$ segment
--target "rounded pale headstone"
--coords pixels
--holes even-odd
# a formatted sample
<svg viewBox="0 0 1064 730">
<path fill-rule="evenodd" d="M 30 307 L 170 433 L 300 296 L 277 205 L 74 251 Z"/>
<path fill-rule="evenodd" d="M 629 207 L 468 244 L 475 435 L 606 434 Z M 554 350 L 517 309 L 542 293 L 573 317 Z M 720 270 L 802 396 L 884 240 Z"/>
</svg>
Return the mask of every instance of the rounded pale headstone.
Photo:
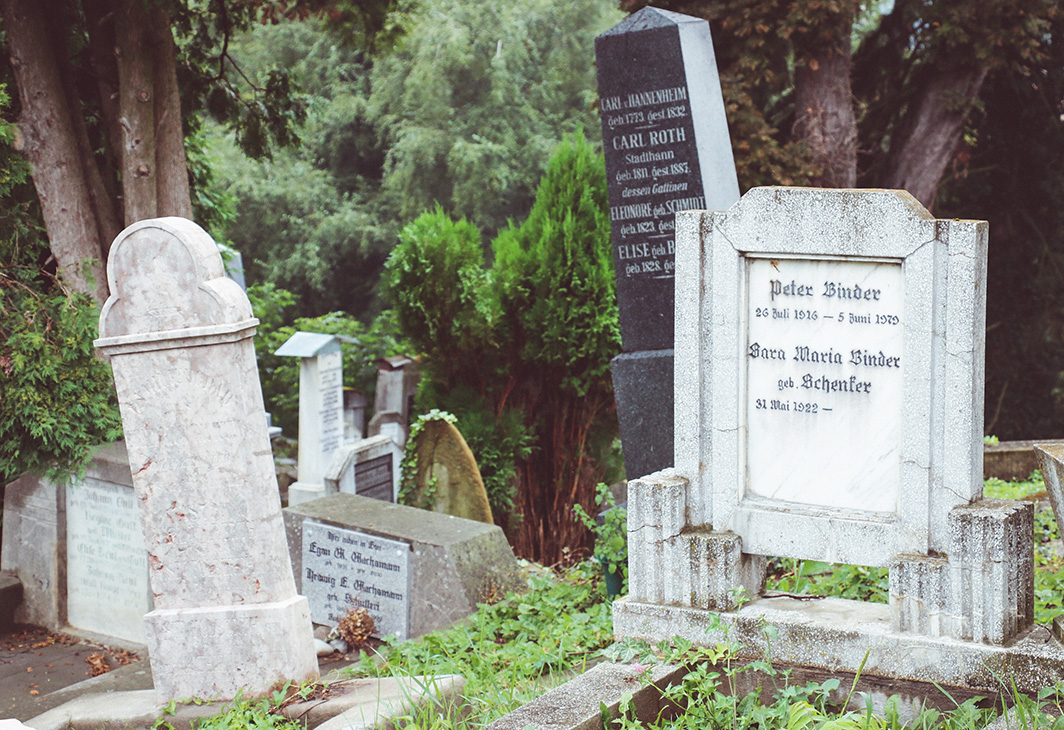
<svg viewBox="0 0 1064 730">
<path fill-rule="evenodd" d="M 453 424 L 442 420 L 426 421 L 417 438 L 415 449 L 418 468 L 412 505 L 455 516 L 493 524 L 493 519 L 484 484 L 474 457 L 462 435 Z"/>
<path fill-rule="evenodd" d="M 241 692 L 260 693 L 282 680 L 304 681 L 318 677 L 307 599 L 297 594 L 290 565 L 252 338 L 257 324 L 244 291 L 225 275 L 220 255 L 210 236 L 193 222 L 175 217 L 143 221 L 126 228 L 113 243 L 107 268 L 111 294 L 101 313 L 100 338 L 94 344 L 111 359 L 134 487 L 146 543 L 154 610 L 145 616 L 145 633 L 156 692 L 162 702 L 185 697 L 232 698 Z"/>
<path fill-rule="evenodd" d="M 226 277 L 223 264 L 211 237 L 193 221 L 172 217 L 142 221 L 126 228 L 112 244 L 108 265 L 108 276 L 111 295 L 103 307 L 100 322 L 100 338 L 107 338 L 238 323 L 252 318 L 251 304 L 237 283 Z"/>
</svg>

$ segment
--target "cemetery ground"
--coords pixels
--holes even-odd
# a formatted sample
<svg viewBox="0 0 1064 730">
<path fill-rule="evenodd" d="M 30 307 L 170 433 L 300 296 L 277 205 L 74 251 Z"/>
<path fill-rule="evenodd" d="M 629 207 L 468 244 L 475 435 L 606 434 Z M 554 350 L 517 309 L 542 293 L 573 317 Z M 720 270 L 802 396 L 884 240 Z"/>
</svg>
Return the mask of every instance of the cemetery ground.
<svg viewBox="0 0 1064 730">
<path fill-rule="evenodd" d="M 388 642 L 324 660 L 321 669 L 333 677 L 407 677 L 431 690 L 435 678 L 458 673 L 465 679 L 462 703 L 427 704 L 399 721 L 400 726 L 445 729 L 482 728 L 600 663 L 622 662 L 624 678 L 613 698 L 600 698 L 622 714 L 612 727 L 863 728 L 984 728 L 999 717 L 1003 703 L 1020 708 L 1011 727 L 1061 728 L 1064 684 L 1045 688 L 1036 698 L 1014 697 L 1004 676 L 997 694 L 980 699 L 932 689 L 921 712 L 890 701 L 882 714 L 851 709 L 862 688 L 854 677 L 823 677 L 811 682 L 771 663 L 771 656 L 752 661 L 738 658 L 739 647 L 726 643 L 700 649 L 678 639 L 654 646 L 638 641 L 613 642 L 612 612 L 599 565 L 589 560 L 551 569 L 524 562 L 526 590 L 481 607 L 467 620 L 408 642 Z M 25 720 L 71 696 L 70 690 L 52 690 L 87 679 L 104 661 L 113 671 L 93 679 L 92 690 L 143 688 L 147 662 L 129 654 L 60 635 L 20 630 L 0 638 L 0 695 L 7 706 L 5 714 Z M 1036 620 L 1043 625 L 1064 612 L 1064 549 L 1038 473 L 1027 481 L 986 480 L 986 494 L 993 497 L 1040 500 L 1035 519 Z M 811 600 L 828 595 L 885 602 L 886 570 L 786 560 L 772 561 L 767 592 L 800 594 Z M 264 699 L 229 702 L 220 714 L 199 721 L 199 727 L 223 730 L 300 727 L 284 717 L 284 707 L 321 688 L 291 686 Z M 685 716 L 646 724 L 631 713 L 643 683 L 663 674 L 653 666 L 663 662 L 686 667 L 664 697 L 688 708 Z M 597 696 L 591 704 L 598 715 Z"/>
</svg>

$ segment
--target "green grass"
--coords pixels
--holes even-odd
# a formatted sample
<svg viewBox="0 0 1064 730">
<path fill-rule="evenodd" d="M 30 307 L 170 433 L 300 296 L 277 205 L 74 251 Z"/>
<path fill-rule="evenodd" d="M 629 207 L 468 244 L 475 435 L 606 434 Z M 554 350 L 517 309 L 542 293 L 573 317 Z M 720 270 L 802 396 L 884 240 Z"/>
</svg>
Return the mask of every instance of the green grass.
<svg viewBox="0 0 1064 730">
<path fill-rule="evenodd" d="M 434 720 L 433 728 L 480 727 L 518 707 L 584 669 L 613 639 L 612 615 L 598 564 L 583 563 L 560 573 L 531 565 L 525 594 L 512 594 L 496 605 L 483 605 L 466 621 L 449 630 L 433 632 L 416 641 L 385 645 L 376 656 L 363 655 L 363 659 L 349 671 L 352 676 L 434 676 L 460 673 L 465 679 L 466 717 L 461 722 L 447 709 Z"/>
<path fill-rule="evenodd" d="M 888 569 L 779 558 L 773 558 L 769 564 L 768 591 L 773 592 L 825 595 L 883 603 L 888 601 Z M 1064 615 L 1064 558 L 1060 553 L 1060 534 L 1052 512 L 1044 503 L 1035 513 L 1034 539 L 1035 577 L 1035 620 L 1040 623 L 1050 623 L 1055 616 Z M 984 484 L 984 496 L 1001 499 L 1034 499 L 1045 494 L 1045 486 L 1041 474 L 1036 470 L 1029 479 L 1006 482 L 995 478 L 987 479 Z"/>
<path fill-rule="evenodd" d="M 967 701 L 946 714 L 928 709 L 906 724 L 894 703 L 882 714 L 846 711 L 828 701 L 829 692 L 838 687 L 838 681 L 788 687 L 785 676 L 763 661 L 744 666 L 733 661 L 735 648 L 726 644 L 703 648 L 666 642 L 653 649 L 641 641 L 612 644 L 612 611 L 603 586 L 601 566 L 588 562 L 558 571 L 527 564 L 526 590 L 493 605 L 481 605 L 475 614 L 457 626 L 406 643 L 386 644 L 347 671 L 352 677 L 421 676 L 430 688 L 434 677 L 457 673 L 466 679 L 464 708 L 431 705 L 400 721 L 399 726 L 432 730 L 471 730 L 481 728 L 601 660 L 622 661 L 661 659 L 688 662 L 699 667 L 671 691 L 673 698 L 692 707 L 685 717 L 656 723 L 651 728 L 728 728 L 816 730 L 902 730 L 952 730 L 983 728 L 998 714 Z M 769 590 L 830 595 L 873 601 L 887 601 L 887 577 L 884 569 L 779 559 L 772 561 Z M 1035 519 L 1036 620 L 1043 623 L 1064 612 L 1064 561 L 1053 548 L 1060 535 L 1050 510 L 1039 509 Z M 1064 700 L 1064 686 L 1057 685 L 1035 698 L 1021 698 L 1014 728 L 1064 730 L 1064 721 L 1045 714 L 1050 708 L 1058 713 Z M 272 711 L 263 701 L 239 704 L 202 730 L 273 730 L 281 727 L 262 715 Z M 1045 489 L 1038 473 L 1023 482 L 986 481 L 985 496 L 1014 499 L 1035 496 Z M 754 667 L 772 678 L 759 696 L 730 692 L 738 675 Z M 645 727 L 629 717 L 614 726 L 620 730 Z M 716 666 L 704 664 L 715 658 Z"/>
</svg>

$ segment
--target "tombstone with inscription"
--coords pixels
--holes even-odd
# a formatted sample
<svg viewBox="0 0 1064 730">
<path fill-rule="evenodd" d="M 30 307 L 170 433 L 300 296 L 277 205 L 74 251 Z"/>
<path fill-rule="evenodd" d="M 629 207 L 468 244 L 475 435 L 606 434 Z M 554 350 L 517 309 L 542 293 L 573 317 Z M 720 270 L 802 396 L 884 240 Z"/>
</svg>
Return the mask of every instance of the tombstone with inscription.
<svg viewBox="0 0 1064 730">
<path fill-rule="evenodd" d="M 1032 509 L 1029 503 L 982 499 L 983 374 L 987 225 L 977 220 L 936 220 L 903 191 L 756 188 L 726 212 L 691 211 L 678 215 L 675 467 L 628 483 L 629 597 L 614 604 L 615 634 L 657 641 L 678 634 L 701 644 L 721 637 L 708 629 L 718 614 L 734 640 L 764 651 L 767 639 L 760 629 L 766 621 L 779 631 L 770 649 L 775 660 L 899 679 L 991 688 L 1013 671 L 1026 692 L 1059 675 L 1064 647 L 1032 629 L 1033 585 Z M 814 601 L 762 596 L 766 555 L 889 568 L 890 605 L 825 598 Z"/>
<path fill-rule="evenodd" d="M 245 293 L 224 274 L 221 258 L 210 237 L 193 222 L 176 217 L 142 221 L 125 229 L 112 244 L 107 269 L 111 294 L 101 311 L 99 348 L 112 364 L 134 486 L 147 548 L 154 608 L 144 619 L 156 696 L 164 702 L 192 697 L 231 698 L 242 692 L 261 694 L 278 682 L 316 679 L 317 667 L 307 600 L 298 594 L 288 560 L 280 502 L 252 342 L 257 323 Z"/>
<path fill-rule="evenodd" d="M 353 494 L 391 502 L 398 500 L 400 465 L 403 451 L 390 435 L 381 434 L 345 446 L 337 451 L 325 472 L 324 480 L 327 495 L 341 493 Z"/>
<path fill-rule="evenodd" d="M 145 645 L 144 616 L 153 608 L 148 576 L 148 558 L 124 442 L 116 442 L 97 451 L 83 473 L 68 485 L 28 473 L 5 487 L 3 518 L 3 546 L 0 552 L 0 567 L 14 572 L 24 586 L 23 599 L 14 616 L 19 623 L 29 623 L 53 630 L 109 637 Z"/>
<path fill-rule="evenodd" d="M 709 28 L 707 21 L 647 6 L 595 39 L 601 118 L 607 170 L 612 237 L 623 352 L 611 364 L 627 475 L 633 479 L 672 465 L 674 267 L 675 263 L 675 212 L 690 209 L 725 209 L 738 199 L 739 192 Z"/>
<path fill-rule="evenodd" d="M 289 503 L 294 504 L 325 496 L 324 473 L 335 453 L 344 442 L 342 358 L 339 340 L 333 335 L 304 332 L 297 332 L 276 351 L 277 356 L 300 357 L 298 466 L 298 480 L 289 486 L 288 495 Z"/>
<path fill-rule="evenodd" d="M 284 516 L 293 568 L 310 603 L 312 619 L 318 624 L 335 626 L 344 613 L 354 608 L 366 608 L 375 621 L 375 636 L 395 635 L 400 639 L 413 638 L 464 618 L 476 610 L 477 604 L 515 589 L 520 582 L 516 561 L 500 527 L 349 494 L 337 494 L 284 509 Z"/>
</svg>

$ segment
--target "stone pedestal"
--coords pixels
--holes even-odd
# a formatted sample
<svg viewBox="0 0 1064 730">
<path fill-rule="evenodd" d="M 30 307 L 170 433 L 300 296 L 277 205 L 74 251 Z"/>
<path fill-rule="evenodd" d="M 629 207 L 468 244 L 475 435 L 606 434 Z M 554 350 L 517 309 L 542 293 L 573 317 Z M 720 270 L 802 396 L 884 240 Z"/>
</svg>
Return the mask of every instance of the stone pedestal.
<svg viewBox="0 0 1064 730">
<path fill-rule="evenodd" d="M 669 469 L 629 482 L 628 487 L 629 596 L 632 601 L 683 606 L 712 610 L 735 610 L 745 601 L 759 596 L 765 583 L 766 563 L 765 557 L 743 554 L 741 537 L 731 532 L 714 532 L 710 527 L 692 528 L 685 525 L 686 518 L 684 504 L 689 482 Z"/>
<path fill-rule="evenodd" d="M 101 313 L 99 348 L 112 362 L 132 473 L 149 556 L 150 581 L 156 607 L 145 620 L 156 692 L 162 701 L 191 697 L 232 698 L 240 691 L 262 693 L 278 681 L 315 679 L 317 667 L 306 600 L 297 595 L 289 561 L 252 340 L 256 325 L 246 295 L 225 275 L 220 257 L 210 237 L 194 223 L 177 217 L 143 221 L 125 229 L 112 246 L 107 270 L 111 294 Z"/>
<path fill-rule="evenodd" d="M 1033 623 L 1034 575 L 1032 531 L 1033 527 L 1033 506 L 1026 502 L 984 499 L 972 504 L 955 508 L 949 512 L 950 546 L 947 557 L 901 556 L 890 565 L 890 598 L 892 627 L 896 630 L 999 645 L 1007 643 L 1030 627 Z"/>
</svg>

